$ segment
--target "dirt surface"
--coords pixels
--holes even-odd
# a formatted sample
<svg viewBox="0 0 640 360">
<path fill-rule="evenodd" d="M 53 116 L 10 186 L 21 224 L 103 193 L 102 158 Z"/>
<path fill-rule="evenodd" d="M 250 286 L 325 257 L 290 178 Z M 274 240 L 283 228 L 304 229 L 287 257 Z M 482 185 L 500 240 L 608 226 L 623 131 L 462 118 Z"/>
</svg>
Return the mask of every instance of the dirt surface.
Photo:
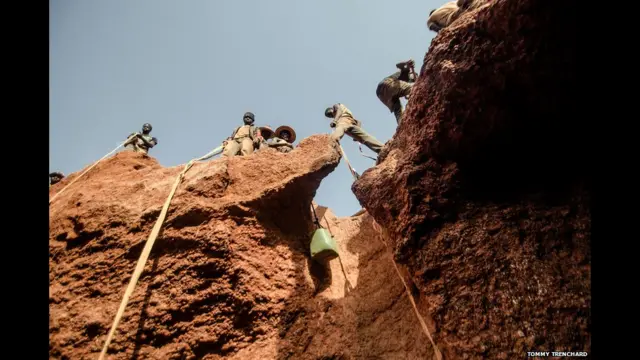
<svg viewBox="0 0 640 360">
<path fill-rule="evenodd" d="M 108 354 L 111 359 L 431 359 L 433 352 L 419 325 L 390 260 L 368 214 L 338 219 L 325 208 L 317 208 L 322 224 L 330 230 L 339 244 L 341 256 L 324 267 L 309 259 L 309 241 L 313 228 L 310 207 L 320 181 L 339 164 L 339 151 L 325 134 L 304 139 L 289 155 L 268 149 L 246 157 L 225 158 L 196 164 L 185 177 L 174 198 L 164 226 L 118 328 Z M 181 167 L 163 168 L 152 157 L 127 151 L 104 160 L 50 204 L 50 291 L 50 359 L 97 359 L 140 253 Z M 72 181 L 81 171 L 50 187 L 51 197 Z"/>
<path fill-rule="evenodd" d="M 576 118 L 575 27 L 575 1 L 498 0 L 466 14 L 438 34 L 431 44 L 409 102 L 405 116 L 394 137 L 380 154 L 380 164 L 364 173 L 352 188 L 360 202 L 391 235 L 396 259 L 407 266 L 426 303 L 435 325 L 437 342 L 447 359 L 509 359 L 526 357 L 526 351 L 590 351 L 590 233 L 590 183 L 587 175 L 591 159 L 585 122 Z"/>
</svg>

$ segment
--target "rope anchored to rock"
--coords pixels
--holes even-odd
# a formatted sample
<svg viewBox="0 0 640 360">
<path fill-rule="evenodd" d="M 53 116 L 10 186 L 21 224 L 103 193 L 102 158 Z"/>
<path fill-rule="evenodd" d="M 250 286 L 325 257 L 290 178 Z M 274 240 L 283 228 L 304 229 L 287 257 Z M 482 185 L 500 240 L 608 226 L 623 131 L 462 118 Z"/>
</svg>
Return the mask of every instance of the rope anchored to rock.
<svg viewBox="0 0 640 360">
<path fill-rule="evenodd" d="M 395 269 L 397 274 L 401 281 L 404 286 L 406 292 L 423 331 L 433 346 L 436 357 L 437 360 L 442 360 L 442 355 L 438 347 L 433 339 L 429 330 L 423 318 L 418 309 L 409 287 L 403 277 L 393 257 L 388 248 L 386 243 L 381 239 L 380 240 L 385 248 L 390 254 L 392 263 Z M 384 234 L 380 227 L 374 219 L 373 222 L 373 227 L 376 232 L 382 237 L 380 238 L 384 237 Z"/>
<path fill-rule="evenodd" d="M 341 154 L 344 158 L 349 170 L 354 178 L 354 180 L 358 180 L 360 176 L 352 166 L 347 157 L 342 147 L 338 141 L 338 143 Z"/>
<path fill-rule="evenodd" d="M 322 227 L 316 213 L 315 208 L 312 203 L 311 207 L 314 218 L 314 223 L 317 227 L 318 228 L 322 228 Z"/>
<path fill-rule="evenodd" d="M 170 192 L 164 204 L 160 214 L 150 234 L 143 249 L 133 274 L 123 297 L 100 355 L 98 360 L 103 360 L 124 312 L 130 297 L 133 292 L 146 264 L 152 248 L 157 238 L 165 219 L 172 199 L 178 187 L 187 171 L 191 168 L 196 161 L 202 161 L 222 152 L 222 145 L 202 157 L 189 161 L 176 179 Z"/>
<path fill-rule="evenodd" d="M 377 159 L 371 156 L 369 156 L 365 154 L 364 153 L 362 149 L 362 147 L 363 146 L 359 145 L 359 150 L 362 156 L 366 157 L 375 161 L 377 160 Z"/>
<path fill-rule="evenodd" d="M 97 161 L 86 170 L 74 179 L 52 197 L 50 198 L 49 203 L 50 205 L 53 201 L 53 200 L 66 190 L 66 189 L 74 183 L 94 167 L 103 160 L 110 156 L 111 155 L 130 140 L 130 138 L 129 138 L 123 142 L 110 152 Z"/>
</svg>

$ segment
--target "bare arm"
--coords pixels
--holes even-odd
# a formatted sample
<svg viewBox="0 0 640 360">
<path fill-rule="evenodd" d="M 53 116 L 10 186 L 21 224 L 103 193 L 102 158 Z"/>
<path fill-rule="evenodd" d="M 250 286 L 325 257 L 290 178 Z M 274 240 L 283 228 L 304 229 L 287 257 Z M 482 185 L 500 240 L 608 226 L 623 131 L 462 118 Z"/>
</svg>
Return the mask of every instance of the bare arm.
<svg viewBox="0 0 640 360">
<path fill-rule="evenodd" d="M 123 146 L 127 146 L 133 143 L 133 142 L 137 137 L 140 134 L 136 133 L 131 133 L 127 139 L 127 140 L 123 145 Z"/>
</svg>

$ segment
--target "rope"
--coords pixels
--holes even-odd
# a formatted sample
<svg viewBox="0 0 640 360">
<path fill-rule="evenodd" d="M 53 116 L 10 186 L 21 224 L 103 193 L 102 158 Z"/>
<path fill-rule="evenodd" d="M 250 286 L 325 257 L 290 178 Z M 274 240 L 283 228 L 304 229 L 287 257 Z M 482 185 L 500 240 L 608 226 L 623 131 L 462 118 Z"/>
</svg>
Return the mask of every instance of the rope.
<svg viewBox="0 0 640 360">
<path fill-rule="evenodd" d="M 191 161 L 202 161 L 210 158 L 222 152 L 224 146 L 222 145 L 217 148 L 216 148 L 205 155 L 197 159 Z"/>
<path fill-rule="evenodd" d="M 442 356 L 440 351 L 433 339 L 429 330 L 423 318 L 418 309 L 414 299 L 409 288 L 402 275 L 392 255 L 391 255 L 390 259 L 395 269 L 397 274 L 404 286 L 406 292 L 423 331 L 430 341 L 434 349 L 437 360 L 442 360 Z M 374 230 L 384 237 L 384 235 L 376 221 L 374 219 L 373 224 Z M 389 252 L 389 249 L 384 241 L 380 239 L 386 250 Z"/>
<path fill-rule="evenodd" d="M 73 180 L 57 193 L 49 200 L 49 204 L 51 204 L 55 198 L 63 192 L 70 186 L 99 163 L 103 160 L 108 157 L 121 147 L 131 139 L 127 139 L 110 152 L 104 156 Z"/>
<path fill-rule="evenodd" d="M 369 156 L 365 154 L 364 153 L 362 149 L 361 145 L 359 145 L 359 150 L 362 156 L 369 158 L 375 161 L 377 160 L 376 158 Z"/>
<path fill-rule="evenodd" d="M 351 165 L 342 147 L 338 141 L 339 148 L 343 157 L 344 157 L 346 163 L 351 173 L 354 178 L 354 180 L 358 180 L 359 179 L 359 175 Z"/>
<path fill-rule="evenodd" d="M 392 255 L 391 255 L 390 259 L 393 265 L 395 270 L 403 285 L 410 301 L 414 311 L 424 333 L 432 344 L 437 360 L 442 360 L 442 356 L 440 351 L 438 347 L 433 339 L 429 330 L 423 318 L 418 309 L 414 299 L 409 288 L 402 275 Z M 374 230 L 384 238 L 384 234 L 375 220 L 374 219 L 373 224 Z M 340 264 L 342 268 L 343 273 L 348 284 L 348 279 L 345 271 L 341 261 L 341 257 L 339 255 Z M 389 249 L 386 243 L 381 239 L 379 239 L 387 251 L 389 253 L 390 253 Z M 314 216 L 318 222 L 316 213 L 315 212 L 315 208 L 312 203 L 312 208 Z"/>
<path fill-rule="evenodd" d="M 322 228 L 322 227 L 317 216 L 315 209 L 315 208 L 312 203 L 311 205 L 312 211 L 315 219 L 315 223 L 318 228 Z"/>
<path fill-rule="evenodd" d="M 222 145 L 202 157 L 189 161 L 185 166 L 183 170 L 178 176 L 172 187 L 171 191 L 164 204 L 160 214 L 147 240 L 144 248 L 137 263 L 135 270 L 127 287 L 123 298 L 98 360 L 104 360 L 107 350 L 112 340 L 118 325 L 124 313 L 124 311 L 139 279 L 150 254 L 152 248 L 164 222 L 172 199 L 178 187 L 187 171 L 193 166 L 194 162 L 204 160 L 213 156 L 222 151 Z"/>
<path fill-rule="evenodd" d="M 148 238 L 127 288 L 103 348 L 99 358 L 101 360 L 106 356 L 107 349 L 111 342 L 117 327 L 120 321 L 130 297 L 143 270 L 151 250 L 163 224 L 171 201 L 184 175 L 192 165 L 192 161 L 190 161 L 176 179 L 172 189 L 152 230 Z"/>
</svg>

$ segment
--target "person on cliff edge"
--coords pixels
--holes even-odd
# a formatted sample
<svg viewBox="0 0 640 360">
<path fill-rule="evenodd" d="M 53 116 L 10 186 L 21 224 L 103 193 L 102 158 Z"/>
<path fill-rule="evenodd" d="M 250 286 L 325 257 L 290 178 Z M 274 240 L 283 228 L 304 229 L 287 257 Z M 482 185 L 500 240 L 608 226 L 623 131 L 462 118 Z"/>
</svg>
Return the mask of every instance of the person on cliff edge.
<svg viewBox="0 0 640 360">
<path fill-rule="evenodd" d="M 491 1 L 492 0 L 458 0 L 456 1 L 450 1 L 446 3 L 439 8 L 431 11 L 427 22 L 427 26 L 431 31 L 438 32 L 452 23 L 464 13 L 480 7 L 481 6 Z"/>
<path fill-rule="evenodd" d="M 55 184 L 59 182 L 64 178 L 64 174 L 60 172 L 53 172 L 49 174 L 50 182 L 50 186 Z"/>
<path fill-rule="evenodd" d="M 294 130 L 288 126 L 284 125 L 277 128 L 274 135 L 272 139 L 273 146 L 279 151 L 283 153 L 288 153 L 293 150 L 293 143 L 296 138 L 296 134 Z"/>
<path fill-rule="evenodd" d="M 261 134 L 264 140 L 260 144 L 259 150 L 267 148 L 273 148 L 280 152 L 285 153 L 290 152 L 293 148 L 293 141 L 295 141 L 295 131 L 291 128 L 287 126 L 279 126 L 275 132 L 270 126 L 266 125 L 267 126 L 260 127 Z"/>
<path fill-rule="evenodd" d="M 353 138 L 353 140 L 363 144 L 375 153 L 379 153 L 384 145 L 372 136 L 361 127 L 361 122 L 355 119 L 349 109 L 342 104 L 338 103 L 325 110 L 325 116 L 332 119 L 330 126 L 334 129 L 331 135 L 333 139 L 339 142 L 345 134 Z"/>
<path fill-rule="evenodd" d="M 235 129 L 230 137 L 225 140 L 223 155 L 229 157 L 235 156 L 240 152 L 242 156 L 253 154 L 254 147 L 259 147 L 264 140 L 261 134 L 260 129 L 253 125 L 255 121 L 255 115 L 251 112 L 246 112 L 243 116 L 243 121 L 244 125 L 240 126 Z"/>
<path fill-rule="evenodd" d="M 158 142 L 157 138 L 151 136 L 150 133 L 152 131 L 152 127 L 150 123 L 145 123 L 142 127 L 142 133 L 133 133 L 129 136 L 127 141 L 124 145 L 125 147 L 130 146 L 133 151 L 141 153 L 148 154 L 149 149 L 153 148 Z"/>
<path fill-rule="evenodd" d="M 413 60 L 409 59 L 408 61 L 398 63 L 396 66 L 399 70 L 393 74 L 386 77 L 381 81 L 379 83 L 376 90 L 376 94 L 379 99 L 395 116 L 397 123 L 400 124 L 403 112 L 403 108 L 399 98 L 404 97 L 408 99 L 415 80 L 416 82 L 416 77 L 414 68 L 415 64 Z"/>
<path fill-rule="evenodd" d="M 270 125 L 264 125 L 259 128 L 260 132 L 263 139 L 259 144 L 258 147 L 259 151 L 270 147 L 270 142 L 274 135 L 274 132 Z"/>
</svg>

